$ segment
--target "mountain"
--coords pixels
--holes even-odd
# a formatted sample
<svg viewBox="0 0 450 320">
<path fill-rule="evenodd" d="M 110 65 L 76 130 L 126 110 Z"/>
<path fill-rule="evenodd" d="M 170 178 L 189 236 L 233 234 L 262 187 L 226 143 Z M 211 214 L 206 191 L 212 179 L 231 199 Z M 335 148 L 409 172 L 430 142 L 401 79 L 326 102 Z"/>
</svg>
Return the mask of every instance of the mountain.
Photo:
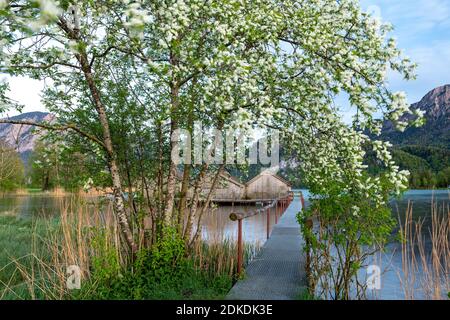
<svg viewBox="0 0 450 320">
<path fill-rule="evenodd" d="M 41 133 L 37 133 L 34 131 L 35 127 L 26 125 L 0 124 L 0 139 L 6 141 L 9 145 L 13 147 L 20 153 L 22 160 L 26 162 L 34 147 L 35 143 L 41 135 Z M 30 121 L 37 122 L 48 121 L 52 121 L 54 117 L 52 114 L 44 112 L 30 112 L 28 113 L 24 113 L 17 116 L 11 117 L 8 119 L 18 121 Z"/>
<path fill-rule="evenodd" d="M 391 122 L 385 122 L 383 128 L 381 138 L 392 142 L 394 146 L 392 150 L 393 158 L 400 168 L 411 171 L 410 182 L 410 188 L 444 188 L 450 185 L 450 85 L 445 85 L 434 89 L 425 95 L 422 100 L 412 105 L 411 109 L 420 109 L 424 111 L 426 121 L 425 125 L 419 128 L 410 128 L 402 132 L 396 131 Z M 412 115 L 404 115 L 401 120 L 410 120 Z M 371 162 L 371 169 L 377 172 L 376 164 Z"/>
<path fill-rule="evenodd" d="M 425 113 L 426 124 L 419 128 L 410 128 L 402 132 L 396 131 L 391 122 L 385 122 L 382 133 L 382 139 L 391 141 L 395 145 L 414 145 L 431 146 L 450 149 L 450 85 L 445 85 L 434 89 L 425 95 L 422 100 L 412 105 L 412 109 L 422 109 Z M 405 115 L 401 120 L 406 120 L 410 119 L 411 115 Z"/>
</svg>

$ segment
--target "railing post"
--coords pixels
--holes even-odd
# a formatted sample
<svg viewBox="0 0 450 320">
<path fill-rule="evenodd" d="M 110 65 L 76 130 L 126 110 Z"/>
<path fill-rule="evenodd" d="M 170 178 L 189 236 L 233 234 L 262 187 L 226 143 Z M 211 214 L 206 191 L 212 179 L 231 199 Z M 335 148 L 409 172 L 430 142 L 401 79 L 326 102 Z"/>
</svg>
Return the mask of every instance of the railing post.
<svg viewBox="0 0 450 320">
<path fill-rule="evenodd" d="M 279 223 L 278 222 L 278 212 L 275 212 L 275 224 Z"/>
<path fill-rule="evenodd" d="M 240 219 L 238 219 L 238 253 L 237 270 L 238 276 L 240 276 L 242 271 L 243 257 L 243 246 L 242 227 L 242 218 Z"/>
<path fill-rule="evenodd" d="M 278 214 L 281 215 L 282 213 L 282 200 L 280 199 L 279 203 L 279 207 Z"/>
<path fill-rule="evenodd" d="M 303 193 L 300 193 L 300 197 L 302 208 L 303 209 L 305 209 L 305 201 L 303 195 Z"/>
<path fill-rule="evenodd" d="M 269 239 L 270 235 L 270 210 L 268 207 L 267 212 L 267 224 L 266 222 L 267 230 L 267 239 Z"/>
<path fill-rule="evenodd" d="M 277 215 L 278 214 L 279 200 L 277 199 L 275 206 L 275 215 Z"/>
<path fill-rule="evenodd" d="M 283 213 L 283 199 L 281 199 L 280 202 L 280 208 L 279 215 L 280 217 Z"/>
</svg>

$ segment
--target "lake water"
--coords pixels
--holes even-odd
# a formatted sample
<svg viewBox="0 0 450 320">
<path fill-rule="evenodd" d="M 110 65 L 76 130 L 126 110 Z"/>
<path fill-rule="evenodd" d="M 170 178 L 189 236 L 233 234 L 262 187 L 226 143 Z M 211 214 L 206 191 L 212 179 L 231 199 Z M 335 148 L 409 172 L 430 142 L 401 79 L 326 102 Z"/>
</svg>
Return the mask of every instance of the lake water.
<svg viewBox="0 0 450 320">
<path fill-rule="evenodd" d="M 18 219 L 46 218 L 59 215 L 70 200 L 70 197 L 38 194 L 38 195 L 17 196 L 11 195 L 0 196 L 0 215 L 7 215 L 14 216 Z M 229 217 L 232 212 L 237 212 L 247 214 L 256 209 L 254 206 L 228 205 L 216 207 L 205 213 L 203 221 L 202 235 L 204 239 L 214 242 L 226 239 L 236 239 L 237 235 L 237 222 L 231 221 Z M 267 215 L 255 215 L 243 221 L 243 233 L 244 241 L 248 243 L 258 245 L 266 241 Z M 94 204 L 98 203 L 98 197 L 85 197 L 82 199 L 89 203 Z M 270 212 L 270 229 L 275 225 L 275 213 L 272 209 Z"/>
<path fill-rule="evenodd" d="M 438 190 L 434 191 L 426 190 L 411 190 L 406 193 L 402 199 L 393 201 L 391 204 L 394 216 L 404 222 L 408 203 L 412 204 L 412 218 L 414 221 L 423 220 L 423 228 L 424 246 L 427 257 L 432 251 L 432 247 L 430 237 L 430 229 L 432 225 L 432 203 L 436 204 L 439 210 L 444 209 L 444 211 L 439 211 L 439 214 L 448 214 L 448 209 L 450 205 L 450 190 Z M 382 273 L 381 290 L 373 292 L 373 298 L 390 299 L 404 299 L 405 293 L 402 289 L 401 279 L 402 269 L 402 247 L 400 243 L 396 242 L 392 242 L 387 246 L 386 251 L 373 260 L 380 264 Z M 411 286 L 417 289 L 415 293 L 415 298 L 423 299 L 427 295 L 423 290 L 424 287 L 432 281 L 424 277 L 426 273 L 423 269 L 422 264 L 419 260 L 417 269 L 414 273 L 416 278 Z M 450 284 L 450 274 L 444 275 L 445 279 L 441 279 L 442 283 Z M 448 288 L 442 292 L 442 297 L 445 298 L 450 289 Z M 443 261 L 440 263 L 447 264 L 447 270 L 450 270 L 449 261 Z M 420 260 L 420 255 L 417 251 L 416 255 Z M 418 247 L 414 250 L 418 251 Z M 447 250 L 449 249 L 447 243 Z"/>
<path fill-rule="evenodd" d="M 17 196 L 8 196 L 0 197 L 0 215 L 10 215 L 15 216 L 19 219 L 29 219 L 35 217 L 45 217 L 58 215 L 69 198 L 61 197 L 46 196 L 41 195 Z M 425 229 L 431 224 L 431 205 L 433 200 L 439 204 L 449 205 L 450 194 L 448 190 L 433 191 L 429 190 L 410 190 L 399 200 L 393 200 L 391 204 L 395 218 L 404 217 L 407 206 L 410 201 L 413 205 L 413 219 L 417 220 L 420 218 L 425 219 Z M 382 279 L 382 289 L 374 292 L 374 296 L 384 299 L 402 299 L 404 295 L 400 285 L 399 274 L 402 264 L 401 247 L 399 243 L 394 242 L 389 244 L 386 252 L 375 262 L 381 266 L 383 272 Z M 232 211 L 247 213 L 255 209 L 254 206 L 221 206 L 207 213 L 203 222 L 203 238 L 211 242 L 220 241 L 226 238 L 235 239 L 237 235 L 237 222 L 230 221 L 229 216 Z M 245 242 L 258 246 L 263 244 L 266 239 L 267 217 L 265 214 L 245 219 L 243 223 L 243 234 Z M 275 224 L 275 215 L 273 209 L 270 215 L 270 228 Z M 88 202 L 96 203 L 98 198 L 86 198 Z M 308 200 L 308 190 L 302 190 L 306 200 Z M 297 197 L 295 201 L 299 201 Z"/>
</svg>

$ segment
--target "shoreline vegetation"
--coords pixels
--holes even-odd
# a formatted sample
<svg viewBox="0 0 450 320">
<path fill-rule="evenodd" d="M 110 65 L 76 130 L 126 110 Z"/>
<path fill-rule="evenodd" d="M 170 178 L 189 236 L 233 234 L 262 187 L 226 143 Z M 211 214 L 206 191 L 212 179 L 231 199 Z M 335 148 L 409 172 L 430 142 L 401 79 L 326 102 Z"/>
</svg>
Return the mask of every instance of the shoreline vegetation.
<svg viewBox="0 0 450 320">
<path fill-rule="evenodd" d="M 223 299 L 236 281 L 236 244 L 220 235 L 211 244 L 199 240 L 194 247 L 194 254 L 186 255 L 183 241 L 174 235 L 171 241 L 141 252 L 132 262 L 127 257 L 127 250 L 116 231 L 118 226 L 110 204 L 94 204 L 83 201 L 83 197 L 73 197 L 64 200 L 64 207 L 60 216 L 47 219 L 18 219 L 13 215 L 0 215 L 0 293 L 0 299 Z M 424 227 L 424 220 L 413 221 L 413 205 L 409 203 L 404 216 L 398 222 L 402 256 L 402 269 L 397 271 L 406 299 L 442 299 L 450 288 L 448 280 L 450 256 L 448 237 L 450 230 L 450 213 L 448 205 L 442 206 L 433 202 L 431 209 L 431 226 L 429 230 Z M 81 272 L 81 290 L 67 290 L 67 266 L 79 265 Z M 256 253 L 258 248 L 246 245 L 244 258 L 248 262 Z M 313 295 L 305 293 L 298 297 L 304 299 L 319 299 Z M 428 251 L 430 244 L 424 241 L 430 236 L 432 251 Z M 145 241 L 145 233 L 140 238 Z"/>
<path fill-rule="evenodd" d="M 80 190 L 76 192 L 64 190 L 63 188 L 57 188 L 45 191 L 39 188 L 19 188 L 19 189 L 7 191 L 0 192 L 0 197 L 9 196 L 35 196 L 68 197 L 72 196 L 91 197 L 98 197 L 110 195 L 112 194 L 112 190 L 104 189 L 91 189 L 88 191 Z M 423 191 L 430 190 L 439 191 L 450 190 L 450 186 L 446 187 L 438 188 L 421 188 L 417 187 L 413 188 L 407 190 L 407 192 L 416 191 Z M 305 188 L 293 188 L 292 190 L 295 194 L 303 190 L 308 190 Z"/>
<path fill-rule="evenodd" d="M 402 269 L 398 275 L 406 300 L 422 299 L 429 300 L 435 300 L 450 299 L 450 208 L 448 203 L 444 203 L 440 204 L 432 200 L 430 211 L 431 210 L 430 216 L 426 218 L 413 219 L 413 213 L 414 207 L 412 202 L 408 203 L 403 222 L 399 218 L 399 232 L 401 243 Z M 431 220 L 431 225 L 427 228 L 424 226 L 427 219 Z"/>
<path fill-rule="evenodd" d="M 65 190 L 64 188 L 55 188 L 48 190 L 44 190 L 40 188 L 19 188 L 15 190 L 4 191 L 0 191 L 0 196 L 20 196 L 43 195 L 56 197 L 61 196 L 85 196 L 87 197 L 104 196 L 112 193 L 112 191 L 107 189 L 91 189 L 87 191 L 81 189 L 76 191 Z"/>
<path fill-rule="evenodd" d="M 236 279 L 236 263 L 237 251 L 236 244 L 226 239 L 216 239 L 212 244 L 199 240 L 193 248 L 193 254 L 187 256 L 183 239 L 179 239 L 174 232 L 171 240 L 145 250 L 140 250 L 139 255 L 132 261 L 127 258 L 127 248 L 123 246 L 117 230 L 118 226 L 110 204 L 104 208 L 90 205 L 77 198 L 70 198 L 66 203 L 60 217 L 33 220 L 19 219 L 12 215 L 0 216 L 0 242 L 3 246 L 0 250 L 0 299 L 223 299 Z M 67 289 L 67 266 L 79 266 L 81 273 L 81 290 L 71 290 Z M 245 262 L 256 254 L 257 247 L 245 245 Z M 146 238 L 142 235 L 142 246 Z"/>
</svg>

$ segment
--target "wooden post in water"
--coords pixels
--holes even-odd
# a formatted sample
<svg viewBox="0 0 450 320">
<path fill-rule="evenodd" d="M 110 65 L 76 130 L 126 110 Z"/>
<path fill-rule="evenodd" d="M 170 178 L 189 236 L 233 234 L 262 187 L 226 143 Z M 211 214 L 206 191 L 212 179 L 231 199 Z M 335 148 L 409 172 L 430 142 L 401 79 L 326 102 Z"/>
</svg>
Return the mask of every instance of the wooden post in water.
<svg viewBox="0 0 450 320">
<path fill-rule="evenodd" d="M 239 219 L 238 222 L 238 259 L 237 264 L 238 262 L 237 271 L 238 275 L 240 276 L 242 271 L 243 257 L 243 250 L 242 227 L 242 219 Z"/>
<path fill-rule="evenodd" d="M 230 220 L 234 221 L 238 221 L 238 234 L 237 245 L 238 249 L 237 256 L 238 254 L 237 261 L 237 272 L 238 276 L 240 276 L 242 272 L 243 262 L 243 237 L 242 232 L 243 234 L 242 227 L 242 222 L 244 218 L 245 217 L 241 214 L 235 213 L 231 213 L 230 216 Z"/>
<path fill-rule="evenodd" d="M 278 219 L 279 211 L 277 210 L 275 214 L 275 226 L 278 222 Z M 277 203 L 277 209 L 278 207 L 278 201 Z"/>
</svg>

